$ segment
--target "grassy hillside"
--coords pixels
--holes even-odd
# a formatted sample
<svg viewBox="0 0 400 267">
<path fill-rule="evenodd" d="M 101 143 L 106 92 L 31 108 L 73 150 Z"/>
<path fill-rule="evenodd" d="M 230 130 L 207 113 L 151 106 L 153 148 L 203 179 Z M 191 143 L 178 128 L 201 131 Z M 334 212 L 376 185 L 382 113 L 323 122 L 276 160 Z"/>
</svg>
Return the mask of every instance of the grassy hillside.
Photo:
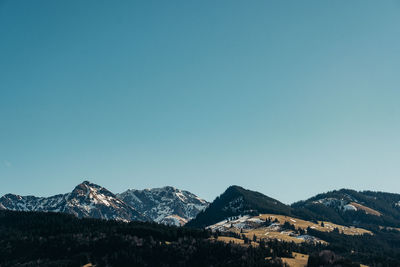
<svg viewBox="0 0 400 267">
<path fill-rule="evenodd" d="M 357 224 L 369 228 L 379 226 L 383 226 L 400 227 L 400 195 L 390 193 L 366 191 L 361 192 L 345 189 L 333 191 L 327 193 L 319 194 L 307 200 L 297 202 L 291 205 L 293 213 L 297 216 L 310 220 L 326 220 L 341 224 Z M 347 203 L 356 207 L 357 211 L 345 211 L 337 205 L 325 205 L 318 202 L 324 199 L 333 199 Z"/>
</svg>

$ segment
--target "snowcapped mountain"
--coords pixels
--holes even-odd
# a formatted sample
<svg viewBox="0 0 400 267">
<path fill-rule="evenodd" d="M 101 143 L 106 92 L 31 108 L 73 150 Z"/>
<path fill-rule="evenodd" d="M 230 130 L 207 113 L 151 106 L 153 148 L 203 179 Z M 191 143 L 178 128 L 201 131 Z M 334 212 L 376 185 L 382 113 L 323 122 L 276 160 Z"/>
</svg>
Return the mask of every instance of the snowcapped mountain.
<svg viewBox="0 0 400 267">
<path fill-rule="evenodd" d="M 112 193 L 108 190 L 98 185 L 85 181 L 75 187 L 71 193 L 57 195 L 49 197 L 21 196 L 13 194 L 7 194 L 0 198 L 0 207 L 11 210 L 22 211 L 35 211 L 58 212 L 68 213 L 76 215 L 78 217 L 85 217 L 121 220 L 125 221 L 138 220 L 146 221 L 148 218 L 137 211 L 132 207 L 119 199 Z"/>
<path fill-rule="evenodd" d="M 129 190 L 117 195 L 118 198 L 132 206 L 138 211 L 156 222 L 178 225 L 182 225 L 191 219 L 197 216 L 198 213 L 208 207 L 209 203 L 206 201 L 189 192 L 172 187 L 166 186 L 167 187 L 139 190 Z"/>
<path fill-rule="evenodd" d="M 5 209 L 19 211 L 31 211 L 60 212 L 73 214 L 78 217 L 84 217 L 121 220 L 126 221 L 138 220 L 143 221 L 154 221 L 160 223 L 172 225 L 181 226 L 194 217 L 201 211 L 208 207 L 208 202 L 187 191 L 185 191 L 168 186 L 162 188 L 158 188 L 141 190 L 128 190 L 120 194 L 115 195 L 105 188 L 87 181 L 85 181 L 75 187 L 72 192 L 48 197 L 23 196 L 12 194 L 7 194 L 0 198 L 0 210 Z"/>
</svg>

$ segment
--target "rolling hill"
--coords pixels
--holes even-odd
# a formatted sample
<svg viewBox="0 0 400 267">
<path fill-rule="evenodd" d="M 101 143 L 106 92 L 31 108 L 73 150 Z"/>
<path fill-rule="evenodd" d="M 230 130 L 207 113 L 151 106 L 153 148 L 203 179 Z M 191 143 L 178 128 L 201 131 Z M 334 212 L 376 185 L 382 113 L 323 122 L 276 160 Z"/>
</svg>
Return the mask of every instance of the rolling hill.
<svg viewBox="0 0 400 267">
<path fill-rule="evenodd" d="M 264 195 L 258 192 L 245 189 L 239 186 L 230 186 L 225 192 L 218 197 L 210 204 L 208 208 L 198 214 L 196 218 L 189 222 L 188 222 L 187 226 L 192 227 L 205 227 L 211 225 L 229 217 L 247 214 L 257 215 L 260 213 L 272 213 L 277 214 L 290 215 L 292 208 L 282 203 L 277 200 Z"/>
<path fill-rule="evenodd" d="M 383 226 L 400 227 L 400 194 L 366 191 L 359 192 L 347 189 L 341 189 L 317 195 L 307 200 L 297 202 L 291 205 L 294 214 L 303 218 L 311 220 L 328 220 L 336 223 L 343 224 L 363 225 L 368 227 L 377 226 Z"/>
</svg>

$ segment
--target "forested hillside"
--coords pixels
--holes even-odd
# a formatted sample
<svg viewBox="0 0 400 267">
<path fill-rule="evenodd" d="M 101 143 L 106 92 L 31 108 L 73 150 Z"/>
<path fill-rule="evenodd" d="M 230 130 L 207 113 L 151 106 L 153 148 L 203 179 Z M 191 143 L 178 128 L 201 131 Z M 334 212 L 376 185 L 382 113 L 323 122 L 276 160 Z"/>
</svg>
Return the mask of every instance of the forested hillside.
<svg viewBox="0 0 400 267">
<path fill-rule="evenodd" d="M 272 255 L 270 251 L 264 248 L 251 246 L 247 247 L 216 242 L 209 239 L 210 235 L 209 231 L 166 226 L 147 222 L 133 222 L 129 223 L 91 219 L 79 219 L 71 215 L 56 213 L 51 213 L 0 211 L 0 266 L 80 266 L 91 263 L 97 266 L 234 266 L 281 266 L 280 260 L 266 260 L 264 258 Z"/>
</svg>

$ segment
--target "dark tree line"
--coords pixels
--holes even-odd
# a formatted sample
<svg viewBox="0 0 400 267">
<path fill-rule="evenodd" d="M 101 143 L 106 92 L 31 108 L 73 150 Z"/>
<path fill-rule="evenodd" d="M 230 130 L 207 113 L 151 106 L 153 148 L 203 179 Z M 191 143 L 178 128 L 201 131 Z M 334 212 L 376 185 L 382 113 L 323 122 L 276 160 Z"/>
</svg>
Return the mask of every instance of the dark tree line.
<svg viewBox="0 0 400 267">
<path fill-rule="evenodd" d="M 134 222 L 129 223 L 91 219 L 79 219 L 67 214 L 45 213 L 28 213 L 22 212 L 0 211 L 0 266 L 80 266 L 90 263 L 100 266 L 282 266 L 281 262 L 277 260 L 265 260 L 269 251 L 264 247 L 242 246 L 212 241 L 210 231 L 167 226 L 152 223 Z"/>
</svg>

